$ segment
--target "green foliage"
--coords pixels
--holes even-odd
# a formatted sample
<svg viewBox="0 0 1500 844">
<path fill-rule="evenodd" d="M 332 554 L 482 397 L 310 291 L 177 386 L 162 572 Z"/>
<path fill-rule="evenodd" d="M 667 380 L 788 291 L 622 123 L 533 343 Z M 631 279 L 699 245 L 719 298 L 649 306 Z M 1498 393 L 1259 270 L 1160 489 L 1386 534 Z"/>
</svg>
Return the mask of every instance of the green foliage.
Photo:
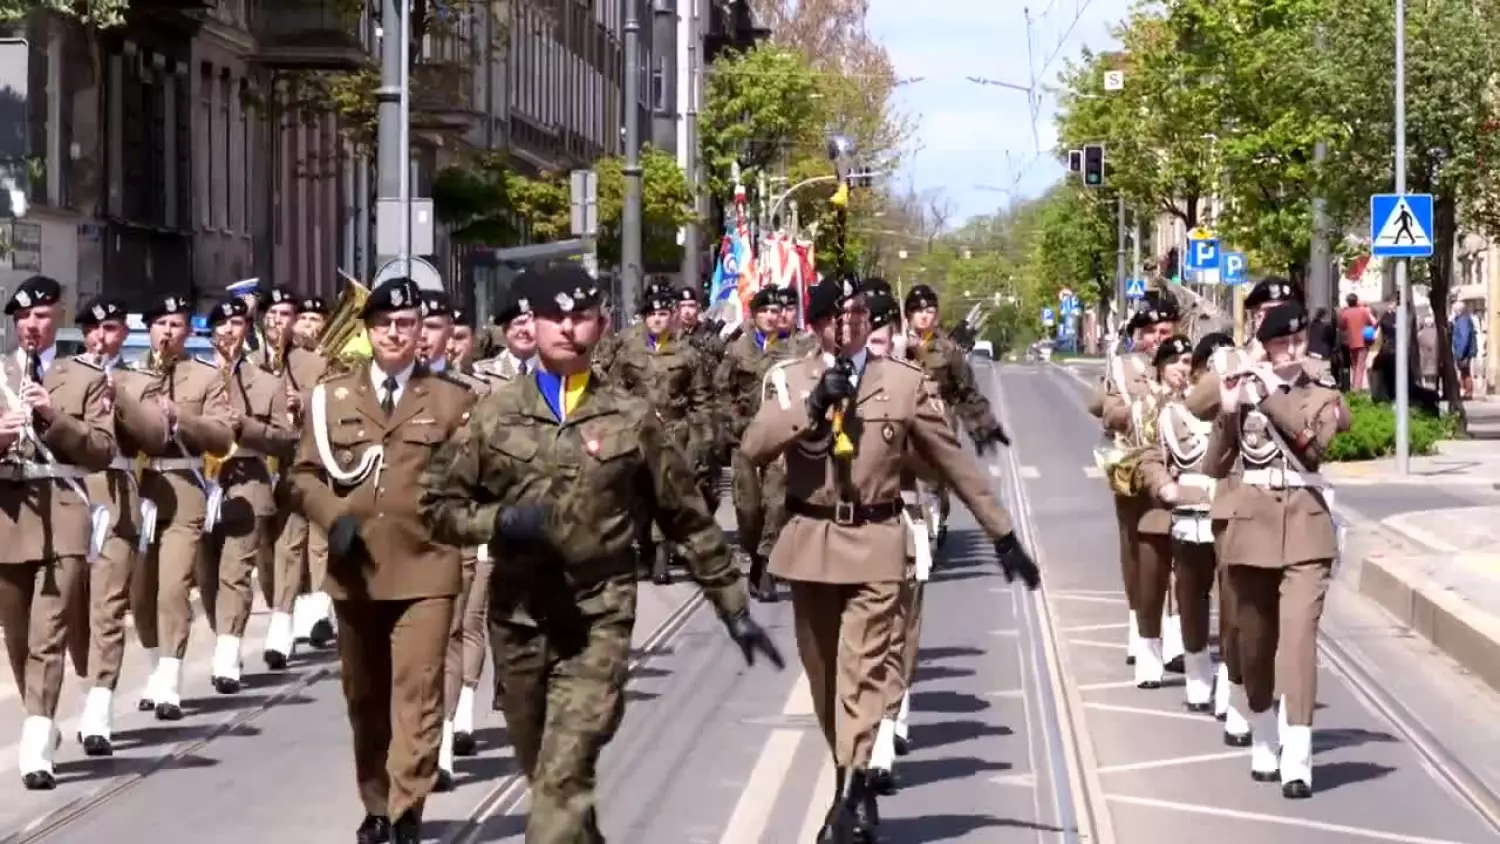
<svg viewBox="0 0 1500 844">
<path fill-rule="evenodd" d="M 692 204 L 693 196 L 682 169 L 671 154 L 646 146 L 641 153 L 642 179 L 642 257 L 649 266 L 678 265 L 683 251 L 676 241 L 678 229 L 693 218 Z M 618 265 L 624 191 L 623 158 L 613 157 L 597 162 L 599 215 L 599 256 L 604 265 Z"/>
<path fill-rule="evenodd" d="M 68 16 L 87 26 L 103 29 L 123 24 L 130 5 L 129 0 L 90 0 L 86 3 L 75 0 L 0 0 L 0 24 L 10 23 L 23 19 L 36 11 L 46 11 Z"/>
<path fill-rule="evenodd" d="M 732 164 L 739 163 L 746 183 L 753 185 L 756 177 L 790 154 L 800 154 L 823 143 L 824 128 L 819 122 L 820 78 L 800 55 L 789 49 L 765 42 L 747 51 L 718 59 L 709 73 L 699 120 L 700 152 L 711 194 L 720 201 L 730 201 L 733 191 Z M 823 172 L 831 172 L 831 166 L 824 159 Z"/>
<path fill-rule="evenodd" d="M 1098 193 L 1071 184 L 1056 186 L 1041 200 L 1038 225 L 1024 258 L 1027 262 L 1027 272 L 1039 300 L 1055 301 L 1059 291 L 1065 288 L 1073 290 L 1084 304 L 1094 304 L 1113 295 L 1118 236 L 1114 210 Z M 1042 303 L 1037 301 L 1038 313 Z"/>
<path fill-rule="evenodd" d="M 1377 459 L 1394 455 L 1396 422 L 1393 404 L 1375 404 L 1366 393 L 1346 394 L 1351 420 L 1350 429 L 1335 436 L 1323 456 L 1324 462 L 1346 462 Z M 1451 438 L 1456 430 L 1453 419 L 1436 417 L 1418 412 L 1414 409 L 1410 418 L 1410 453 L 1414 455 L 1426 455 L 1434 453 L 1439 440 Z"/>
</svg>

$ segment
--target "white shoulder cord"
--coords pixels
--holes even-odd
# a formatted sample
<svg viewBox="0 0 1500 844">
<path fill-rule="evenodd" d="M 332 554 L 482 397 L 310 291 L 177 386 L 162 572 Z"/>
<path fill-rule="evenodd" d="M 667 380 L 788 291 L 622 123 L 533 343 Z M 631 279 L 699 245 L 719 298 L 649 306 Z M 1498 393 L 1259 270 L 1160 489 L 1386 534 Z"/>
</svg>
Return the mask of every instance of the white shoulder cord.
<svg viewBox="0 0 1500 844">
<path fill-rule="evenodd" d="M 333 455 L 327 427 L 327 399 L 325 385 L 320 383 L 312 391 L 312 425 L 319 458 L 331 480 L 343 486 L 352 486 L 359 483 L 374 470 L 378 484 L 380 470 L 383 466 L 383 445 L 372 445 L 364 452 L 355 468 L 347 472 L 340 469 Z"/>
<path fill-rule="evenodd" d="M 1199 435 L 1191 448 L 1184 447 L 1177 435 L 1173 421 L 1173 409 L 1178 405 L 1170 404 L 1163 408 L 1158 418 L 1159 431 L 1169 451 L 1186 466 L 1196 463 L 1206 452 L 1207 439 Z M 1190 414 L 1184 414 L 1183 419 L 1193 419 Z"/>
</svg>

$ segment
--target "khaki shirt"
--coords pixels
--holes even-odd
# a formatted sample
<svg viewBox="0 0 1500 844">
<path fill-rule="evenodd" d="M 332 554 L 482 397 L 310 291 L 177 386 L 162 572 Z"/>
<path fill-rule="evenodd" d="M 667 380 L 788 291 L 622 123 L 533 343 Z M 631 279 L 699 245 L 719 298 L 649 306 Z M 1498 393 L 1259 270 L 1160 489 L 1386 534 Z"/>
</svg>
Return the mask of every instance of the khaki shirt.
<svg viewBox="0 0 1500 844">
<path fill-rule="evenodd" d="M 133 542 L 140 536 L 139 516 L 140 495 L 133 462 L 142 452 L 142 442 L 158 449 L 167 445 L 169 433 L 166 417 L 155 401 L 156 391 L 152 389 L 153 379 L 145 373 L 122 367 L 110 370 L 107 376 L 113 387 L 113 409 L 118 456 L 129 464 L 94 473 L 89 476 L 86 484 L 92 503 L 109 507 L 112 529 L 115 534 Z"/>
<path fill-rule="evenodd" d="M 237 437 L 237 422 L 221 372 L 217 365 L 194 359 L 186 359 L 176 363 L 166 375 L 153 375 L 149 389 L 165 397 L 176 405 L 178 414 L 175 436 L 163 443 L 139 443 L 143 454 L 155 459 L 175 460 L 187 457 L 201 459 L 206 454 L 226 454 Z M 207 494 L 192 471 L 185 469 L 162 471 L 148 469 L 142 476 L 141 493 L 157 504 L 160 524 L 202 525 L 207 509 Z"/>
</svg>

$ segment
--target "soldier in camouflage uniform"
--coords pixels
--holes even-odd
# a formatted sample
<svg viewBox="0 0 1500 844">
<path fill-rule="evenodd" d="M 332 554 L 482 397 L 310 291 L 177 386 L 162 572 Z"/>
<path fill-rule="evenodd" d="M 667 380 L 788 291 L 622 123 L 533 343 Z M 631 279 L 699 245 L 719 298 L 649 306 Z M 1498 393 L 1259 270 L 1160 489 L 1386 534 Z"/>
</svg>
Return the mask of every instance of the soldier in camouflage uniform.
<svg viewBox="0 0 1500 844">
<path fill-rule="evenodd" d="M 475 408 L 468 424 L 439 452 L 423 478 L 422 510 L 438 541 L 465 547 L 488 542 L 494 564 L 489 621 L 503 710 L 517 760 L 530 781 L 531 801 L 525 840 L 582 844 L 605 841 L 598 827 L 594 790 L 598 757 L 622 721 L 637 593 L 630 543 L 653 519 L 683 550 L 691 572 L 750 664 L 758 652 L 779 667 L 782 661 L 767 633 L 749 616 L 745 591 L 724 539 L 694 484 L 692 474 L 652 406 L 610 383 L 590 376 L 590 354 L 601 329 L 596 282 L 580 268 L 565 265 L 526 273 L 515 282 L 534 310 L 540 366 L 537 372 L 500 387 Z"/>
<path fill-rule="evenodd" d="M 908 359 L 923 366 L 928 378 L 937 384 L 941 398 L 951 407 L 967 429 L 978 453 L 982 455 L 996 444 L 1009 445 L 1009 439 L 994 416 L 987 400 L 979 389 L 966 355 L 938 326 L 939 304 L 937 293 L 927 285 L 917 284 L 908 294 L 903 305 L 910 334 L 907 343 Z M 945 539 L 951 502 L 945 485 L 936 488 L 940 509 L 937 539 L 940 545 Z"/>
<path fill-rule="evenodd" d="M 601 338 L 593 355 L 593 366 L 595 375 L 605 376 L 611 369 L 620 350 L 642 335 L 644 331 L 643 323 L 637 322 L 625 326 Z M 655 296 L 666 296 L 670 298 L 672 293 L 670 286 L 657 282 L 649 282 L 642 292 L 642 303 Z"/>
<path fill-rule="evenodd" d="M 668 292 L 658 290 L 648 294 L 643 303 L 641 332 L 621 344 L 606 374 L 607 379 L 624 390 L 647 401 L 663 421 L 670 441 L 681 451 L 702 490 L 702 466 L 709 462 L 711 446 L 717 436 L 714 430 L 713 405 L 714 394 L 709 372 L 699 350 L 672 328 L 674 297 Z M 671 554 L 658 529 L 654 528 L 639 537 L 642 561 L 649 561 L 651 578 L 658 584 L 671 583 L 668 565 Z"/>
</svg>

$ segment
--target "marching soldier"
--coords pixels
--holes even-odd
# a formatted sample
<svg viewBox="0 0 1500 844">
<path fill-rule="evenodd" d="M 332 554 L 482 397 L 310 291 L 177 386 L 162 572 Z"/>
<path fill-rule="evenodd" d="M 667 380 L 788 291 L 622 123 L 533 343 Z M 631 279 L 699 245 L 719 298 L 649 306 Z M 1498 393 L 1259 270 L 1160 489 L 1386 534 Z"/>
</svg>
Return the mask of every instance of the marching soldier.
<svg viewBox="0 0 1500 844">
<path fill-rule="evenodd" d="M 1142 436 L 1132 420 L 1147 401 L 1151 390 L 1152 355 L 1159 344 L 1173 334 L 1179 315 L 1173 300 L 1153 300 L 1132 318 L 1125 329 L 1133 337 L 1132 352 L 1111 357 L 1109 367 L 1088 403 L 1088 412 L 1102 420 L 1106 436 L 1125 438 Z M 1113 489 L 1117 523 L 1123 583 L 1129 609 L 1127 664 L 1138 666 L 1137 682 L 1148 682 L 1160 673 L 1154 664 L 1162 661 L 1162 619 L 1159 613 L 1153 618 L 1141 614 L 1142 556 L 1148 556 L 1147 563 L 1156 563 L 1155 556 L 1142 554 L 1139 523 L 1150 503 L 1140 495 Z M 1151 648 L 1150 642 L 1156 642 L 1142 664 L 1140 652 Z M 1160 580 L 1154 571 L 1145 579 L 1154 584 Z"/>
<path fill-rule="evenodd" d="M 61 287 L 54 279 L 35 275 L 21 283 L 5 306 L 21 346 L 0 362 L 5 408 L 0 418 L 0 529 L 6 538 L 0 553 L 0 620 L 6 651 L 26 711 L 17 752 L 23 785 L 29 790 L 55 789 L 53 757 L 60 738 L 54 720 L 64 674 L 68 619 L 80 590 L 86 588 L 86 560 L 95 558 L 108 533 L 108 509 L 91 501 L 83 484 L 88 474 L 106 469 L 117 454 L 105 372 L 88 357 L 56 360 L 56 339 Z"/>
<path fill-rule="evenodd" d="M 264 348 L 266 338 L 259 324 L 261 296 L 259 289 L 259 278 L 251 278 L 238 281 L 224 288 L 230 296 L 243 302 L 247 311 L 247 320 L 253 328 L 247 335 L 245 342 L 247 351 L 254 352 Z"/>
<path fill-rule="evenodd" d="M 702 490 L 701 468 L 716 437 L 712 421 L 713 392 L 707 370 L 698 350 L 671 327 L 673 300 L 669 292 L 659 290 L 644 297 L 642 308 L 642 333 L 620 345 L 606 375 L 610 381 L 647 402 L 663 421 L 673 443 L 683 453 Z M 672 551 L 662 539 L 658 526 L 644 526 L 639 542 L 644 562 L 648 562 L 652 579 L 659 584 L 670 584 L 669 562 Z"/>
<path fill-rule="evenodd" d="M 474 331 L 474 317 L 468 309 L 454 308 L 454 326 L 448 342 L 447 358 L 450 364 L 455 370 L 471 374 L 476 357 L 476 339 Z"/>
<path fill-rule="evenodd" d="M 292 330 L 296 345 L 309 349 L 314 348 L 325 326 L 329 313 L 327 302 L 321 296 L 302 297 L 298 302 Z"/>
<path fill-rule="evenodd" d="M 888 692 L 885 662 L 906 571 L 906 531 L 902 523 L 901 475 L 909 450 L 951 483 L 992 539 L 1007 579 L 1019 576 L 1035 589 L 1040 573 L 1014 536 L 1008 516 L 989 491 L 989 484 L 960 447 L 935 387 L 916 366 L 867 354 L 868 310 L 853 281 L 828 279 L 817 285 L 808 302 L 807 316 L 820 340 L 822 353 L 772 368 L 766 394 L 740 445 L 749 461 L 762 467 L 784 454 L 787 462 L 789 522 L 777 541 L 770 562 L 771 573 L 791 582 L 798 648 L 810 684 L 816 713 L 837 767 L 837 795 L 818 840 L 840 842 L 874 839 L 878 823 L 875 794 L 867 768 Z"/>
<path fill-rule="evenodd" d="M 1252 355 L 1249 368 L 1222 377 L 1220 407 L 1204 462 L 1209 476 L 1236 479 L 1215 498 L 1211 513 L 1223 525 L 1216 550 L 1233 584 L 1240 664 L 1252 729 L 1251 775 L 1259 782 L 1280 779 L 1284 798 L 1299 799 L 1311 797 L 1312 769 L 1311 729 L 1316 703 L 1318 625 L 1338 546 L 1327 483 L 1317 472 L 1321 456 L 1335 435 L 1348 427 L 1348 411 L 1330 373 L 1314 379 L 1305 369 L 1307 314 L 1299 302 L 1288 302 L 1266 313 L 1255 334 L 1261 350 Z M 1275 697 L 1279 686 L 1287 728 L 1278 731 Z"/>
<path fill-rule="evenodd" d="M 417 512 L 418 480 L 435 453 L 467 421 L 473 393 L 459 384 L 431 373 L 417 361 L 422 292 L 413 281 L 403 278 L 384 282 L 371 292 L 362 313 L 374 355 L 369 363 L 318 383 L 309 398 L 309 411 L 292 476 L 293 495 L 310 521 L 327 533 L 330 558 L 326 583 L 316 584 L 332 596 L 341 632 L 338 643 L 349 720 L 353 731 L 356 778 L 367 815 L 357 831 L 356 841 L 415 844 L 421 840 L 420 824 L 425 799 L 435 786 L 444 710 L 442 665 L 461 581 L 459 548 L 436 542 Z"/>
<path fill-rule="evenodd" d="M 140 562 L 137 552 L 141 537 L 140 496 L 134 466 L 144 444 L 159 449 L 167 445 L 169 432 L 166 417 L 150 390 L 152 379 L 143 372 L 120 366 L 119 354 L 127 335 L 125 306 L 117 300 L 99 297 L 81 309 L 76 319 L 84 331 L 91 362 L 102 368 L 110 385 L 118 454 L 106 470 L 89 475 L 86 485 L 91 501 L 109 508 L 109 532 L 97 560 L 90 566 L 87 617 L 75 621 L 88 631 L 90 688 L 84 701 L 77 734 L 87 756 L 112 756 L 112 710 L 126 645 L 126 616 L 131 610 L 131 583 Z M 137 618 L 155 620 L 156 604 L 154 600 L 134 608 Z M 148 627 L 154 631 L 154 622 L 137 624 L 138 632 Z M 144 646 L 156 649 L 156 641 L 141 639 Z"/>
<path fill-rule="evenodd" d="M 646 330 L 643 322 L 636 322 L 625 326 L 600 338 L 593 356 L 595 374 L 604 375 L 613 368 L 615 358 L 618 352 L 643 336 Z M 670 286 L 660 282 L 653 281 L 646 284 L 642 292 L 641 301 L 643 303 L 655 297 L 665 296 L 671 298 L 672 290 Z"/>
<path fill-rule="evenodd" d="M 186 357 L 184 349 L 189 335 L 189 303 L 182 297 L 168 295 L 145 310 L 143 317 L 149 327 L 152 354 L 145 364 L 173 435 L 165 446 L 142 447 L 148 458 L 141 482 L 141 495 L 151 502 L 154 519 L 143 514 L 143 529 L 151 530 L 145 563 L 137 579 L 141 589 L 156 596 L 156 626 L 161 652 L 140 704 L 141 710 L 154 709 L 158 720 L 175 721 L 182 717 L 180 690 L 182 667 L 193 620 L 190 599 L 205 538 L 220 515 L 217 498 L 204 474 L 204 454 L 227 454 L 238 434 L 238 422 L 230 404 L 224 381 L 215 364 Z"/>
<path fill-rule="evenodd" d="M 221 377 L 239 430 L 237 443 L 224 456 L 211 459 L 204 476 L 222 490 L 220 513 L 204 544 L 198 583 L 204 610 L 217 639 L 211 667 L 211 683 L 221 695 L 240 691 L 242 667 L 241 643 L 253 604 L 251 578 L 259 566 L 263 577 L 272 578 L 273 573 L 264 569 L 262 549 L 269 537 L 276 508 L 273 496 L 274 483 L 267 460 L 284 454 L 297 443 L 298 430 L 290 424 L 286 406 L 287 396 L 281 379 L 250 363 L 240 351 L 249 326 L 245 305 L 236 299 L 217 305 L 209 315 Z"/>
<path fill-rule="evenodd" d="M 516 280 L 517 294 L 533 307 L 540 363 L 535 375 L 515 380 L 492 394 L 423 475 L 423 511 L 439 540 L 461 545 L 491 544 L 495 566 L 491 591 L 491 632 L 504 713 L 518 760 L 532 787 L 526 839 L 551 842 L 602 842 L 593 791 L 599 755 L 621 721 L 637 591 L 631 542 L 652 519 L 683 549 L 690 569 L 749 662 L 758 651 L 781 663 L 768 635 L 749 616 L 739 574 L 684 461 L 652 408 L 620 388 L 591 376 L 591 352 L 602 328 L 597 282 L 576 265 L 529 271 Z"/>
<path fill-rule="evenodd" d="M 676 301 L 674 319 L 678 332 L 696 344 L 710 360 L 717 360 L 723 355 L 725 345 L 711 324 L 702 320 L 703 296 L 690 287 L 682 287 L 675 292 Z"/>
</svg>

